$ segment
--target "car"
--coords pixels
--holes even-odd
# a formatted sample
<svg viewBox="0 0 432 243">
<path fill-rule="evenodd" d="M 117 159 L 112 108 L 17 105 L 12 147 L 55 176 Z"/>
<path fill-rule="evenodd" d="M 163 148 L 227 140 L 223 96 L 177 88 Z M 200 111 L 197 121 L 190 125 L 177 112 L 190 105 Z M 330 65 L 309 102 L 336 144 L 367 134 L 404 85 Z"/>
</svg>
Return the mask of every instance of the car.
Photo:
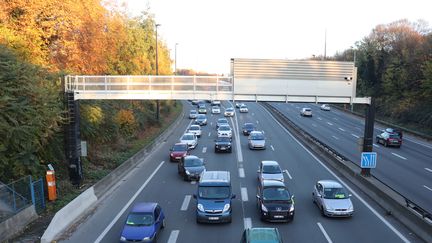
<svg viewBox="0 0 432 243">
<path fill-rule="evenodd" d="M 397 128 L 386 128 L 383 132 L 385 131 L 391 133 L 393 133 L 399 135 L 402 140 L 403 134 L 403 133 L 401 129 Z"/>
<path fill-rule="evenodd" d="M 213 106 L 211 110 L 211 113 L 214 114 L 220 114 L 221 113 L 220 108 L 219 106 Z"/>
<path fill-rule="evenodd" d="M 264 243 L 262 242 L 269 243 L 283 243 L 281 235 L 278 230 L 277 228 L 246 228 L 243 233 L 241 239 L 240 243 Z"/>
<path fill-rule="evenodd" d="M 242 104 L 239 109 L 240 113 L 247 113 L 248 111 L 248 109 L 246 105 L 244 104 Z"/>
<path fill-rule="evenodd" d="M 217 136 L 220 137 L 225 137 L 232 138 L 232 130 L 230 126 L 228 125 L 220 125 L 218 129 L 217 130 Z"/>
<path fill-rule="evenodd" d="M 313 202 L 317 205 L 321 212 L 322 216 L 335 217 L 350 217 L 353 215 L 354 211 L 353 205 L 350 198 L 351 197 L 339 182 L 332 180 L 320 180 L 316 182 L 313 188 L 312 195 Z"/>
<path fill-rule="evenodd" d="M 189 148 L 187 144 L 185 143 L 177 143 L 173 145 L 173 146 L 170 150 L 170 160 L 171 162 L 175 162 L 180 161 L 181 158 L 189 154 Z"/>
<path fill-rule="evenodd" d="M 243 135 L 249 136 L 248 135 L 253 131 L 255 131 L 255 125 L 252 123 L 244 123 L 242 127 L 242 129 Z"/>
<path fill-rule="evenodd" d="M 263 132 L 259 131 L 252 131 L 248 137 L 248 145 L 250 149 L 266 149 L 265 140 L 265 138 Z"/>
<path fill-rule="evenodd" d="M 200 177 L 203 172 L 206 171 L 205 164 L 202 158 L 198 158 L 198 157 L 193 155 L 189 155 L 184 157 L 183 157 L 178 164 L 178 174 L 182 176 L 184 180 L 188 181 L 193 180 L 199 180 Z"/>
<path fill-rule="evenodd" d="M 230 107 L 228 108 L 226 108 L 224 114 L 225 117 L 233 117 L 235 114 L 234 108 Z"/>
<path fill-rule="evenodd" d="M 192 101 L 192 105 L 197 105 L 199 102 L 199 100 L 195 100 L 197 99 L 193 100 Z"/>
<path fill-rule="evenodd" d="M 328 104 L 325 104 L 321 105 L 320 109 L 326 111 L 330 111 L 331 108 L 330 107 Z"/>
<path fill-rule="evenodd" d="M 229 123 L 227 119 L 225 118 L 219 118 L 217 121 L 216 125 L 216 129 L 220 128 L 219 127 L 219 126 L 224 125 L 229 125 Z"/>
<path fill-rule="evenodd" d="M 240 108 L 242 104 L 243 106 L 243 103 L 240 103 L 236 102 L 235 106 L 237 107 L 235 108 Z"/>
<path fill-rule="evenodd" d="M 312 117 L 312 110 L 309 108 L 302 108 L 301 112 L 300 113 L 301 116 L 307 116 Z"/>
<path fill-rule="evenodd" d="M 230 171 L 204 171 L 202 174 L 198 183 L 197 193 L 192 196 L 196 199 L 196 219 L 197 223 L 232 223 L 232 200 L 237 196 L 232 193 L 232 188 L 230 178 Z"/>
<path fill-rule="evenodd" d="M 215 153 L 220 152 L 227 152 L 231 153 L 232 152 L 232 148 L 231 139 L 228 137 L 217 137 L 219 138 L 215 139 L 215 149 L 214 147 Z"/>
<path fill-rule="evenodd" d="M 189 117 L 190 119 L 194 119 L 197 118 L 198 112 L 195 110 L 190 110 Z"/>
<path fill-rule="evenodd" d="M 205 106 L 206 102 L 204 100 L 200 100 L 196 103 L 196 107 L 199 108 L 201 106 Z"/>
<path fill-rule="evenodd" d="M 402 140 L 400 136 L 396 133 L 390 133 L 386 131 L 385 131 L 376 136 L 376 143 L 380 143 L 384 145 L 385 147 L 390 146 L 394 146 L 400 148 L 402 144 Z"/>
<path fill-rule="evenodd" d="M 200 105 L 198 109 L 198 113 L 201 114 L 206 114 L 207 113 L 207 109 L 205 105 Z"/>
<path fill-rule="evenodd" d="M 280 167 L 277 161 L 261 161 L 257 172 L 258 174 L 258 180 L 262 182 L 264 180 L 275 180 L 279 181 L 284 182 L 284 176 L 283 174 L 284 172 Z"/>
<path fill-rule="evenodd" d="M 199 114 L 195 120 L 195 124 L 197 125 L 204 126 L 202 125 L 207 125 L 207 118 L 205 114 Z"/>
<path fill-rule="evenodd" d="M 120 238 L 120 242 L 155 242 L 161 230 L 166 227 L 165 216 L 163 211 L 161 207 L 158 203 L 152 202 L 141 202 L 135 204 L 132 208 L 127 217 Z"/>
<path fill-rule="evenodd" d="M 212 100 L 211 103 L 213 106 L 220 106 L 221 104 L 220 100 Z"/>
<path fill-rule="evenodd" d="M 194 134 L 199 138 L 200 138 L 202 133 L 201 126 L 199 125 L 191 125 L 188 130 L 187 132 L 189 133 L 193 133 Z"/>
<path fill-rule="evenodd" d="M 190 149 L 194 149 L 197 145 L 198 144 L 198 140 L 196 135 L 192 133 L 184 133 L 180 140 L 180 143 L 186 143 Z"/>
<path fill-rule="evenodd" d="M 283 182 L 274 180 L 263 180 L 258 187 L 256 198 L 257 198 L 257 204 L 258 210 L 260 214 L 260 219 L 264 221 L 277 222 L 288 222 L 294 219 L 295 212 L 295 208 L 294 195 L 291 194 L 288 189 Z"/>
</svg>

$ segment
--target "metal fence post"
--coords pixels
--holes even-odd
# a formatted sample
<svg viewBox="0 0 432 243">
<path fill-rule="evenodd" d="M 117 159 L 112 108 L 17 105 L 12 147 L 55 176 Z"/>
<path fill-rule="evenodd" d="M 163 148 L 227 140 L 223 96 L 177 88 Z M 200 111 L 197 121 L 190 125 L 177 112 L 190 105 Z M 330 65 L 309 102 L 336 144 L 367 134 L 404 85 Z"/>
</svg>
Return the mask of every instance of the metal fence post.
<svg viewBox="0 0 432 243">
<path fill-rule="evenodd" d="M 35 194 L 34 189 L 34 185 L 32 181 L 31 176 L 29 182 L 29 183 L 31 195 L 31 199 L 34 206 L 36 206 Z"/>
<path fill-rule="evenodd" d="M 42 177 L 40 180 L 41 196 L 42 208 L 45 208 L 45 202 L 44 187 L 44 182 Z"/>
<path fill-rule="evenodd" d="M 16 211 L 16 198 L 15 193 L 16 195 L 15 191 L 15 187 L 16 186 L 12 185 L 13 199 L 13 208 L 15 213 Z"/>
</svg>

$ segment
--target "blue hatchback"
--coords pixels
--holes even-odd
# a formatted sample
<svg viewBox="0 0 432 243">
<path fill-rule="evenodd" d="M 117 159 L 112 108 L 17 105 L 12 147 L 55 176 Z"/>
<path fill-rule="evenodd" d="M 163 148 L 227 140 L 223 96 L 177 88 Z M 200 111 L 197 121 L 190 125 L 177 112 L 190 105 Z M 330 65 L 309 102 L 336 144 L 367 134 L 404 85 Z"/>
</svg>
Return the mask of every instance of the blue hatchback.
<svg viewBox="0 0 432 243">
<path fill-rule="evenodd" d="M 161 207 L 156 203 L 136 203 L 133 207 L 128 216 L 126 221 L 120 238 L 120 242 L 155 242 L 160 230 L 165 227 L 165 216 L 163 212 Z"/>
</svg>

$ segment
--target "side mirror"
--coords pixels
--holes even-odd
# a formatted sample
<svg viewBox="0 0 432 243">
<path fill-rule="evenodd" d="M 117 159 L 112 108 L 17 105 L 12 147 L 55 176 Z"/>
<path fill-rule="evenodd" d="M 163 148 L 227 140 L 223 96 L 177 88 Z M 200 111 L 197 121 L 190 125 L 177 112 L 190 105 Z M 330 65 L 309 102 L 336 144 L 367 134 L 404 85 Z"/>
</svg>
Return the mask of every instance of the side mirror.
<svg viewBox="0 0 432 243">
<path fill-rule="evenodd" d="M 257 172 L 258 173 L 262 172 L 258 169 Z"/>
<path fill-rule="evenodd" d="M 257 197 L 255 198 L 260 199 L 260 196 L 258 195 L 255 196 Z"/>
<path fill-rule="evenodd" d="M 197 199 L 197 195 L 195 194 L 193 194 L 193 198 L 196 199 Z"/>
<path fill-rule="evenodd" d="M 235 199 L 236 198 L 236 194 L 232 194 L 231 199 Z"/>
<path fill-rule="evenodd" d="M 352 194 L 347 195 L 350 197 L 352 197 Z"/>
</svg>

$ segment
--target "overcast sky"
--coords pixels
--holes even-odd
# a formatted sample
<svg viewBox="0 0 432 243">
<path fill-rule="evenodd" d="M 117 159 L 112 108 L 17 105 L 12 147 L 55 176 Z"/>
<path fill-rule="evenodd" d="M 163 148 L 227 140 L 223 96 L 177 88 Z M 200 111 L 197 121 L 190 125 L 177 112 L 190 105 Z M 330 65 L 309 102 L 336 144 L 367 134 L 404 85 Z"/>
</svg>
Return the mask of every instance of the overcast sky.
<svg viewBox="0 0 432 243">
<path fill-rule="evenodd" d="M 221 74 L 229 72 L 230 58 L 281 58 L 294 59 L 307 58 L 324 54 L 325 31 L 327 34 L 327 56 L 333 55 L 338 51 L 342 51 L 349 48 L 369 34 L 374 27 L 379 24 L 385 24 L 406 18 L 410 21 L 416 21 L 422 19 L 432 25 L 432 0 L 411 0 L 407 1 L 391 0 L 245 0 L 124 0 L 127 4 L 131 14 L 136 15 L 143 11 L 149 6 L 157 21 L 161 25 L 158 29 L 159 38 L 163 39 L 171 50 L 172 59 L 174 59 L 175 43 L 178 43 L 177 50 L 177 69 L 191 69 Z"/>
</svg>

